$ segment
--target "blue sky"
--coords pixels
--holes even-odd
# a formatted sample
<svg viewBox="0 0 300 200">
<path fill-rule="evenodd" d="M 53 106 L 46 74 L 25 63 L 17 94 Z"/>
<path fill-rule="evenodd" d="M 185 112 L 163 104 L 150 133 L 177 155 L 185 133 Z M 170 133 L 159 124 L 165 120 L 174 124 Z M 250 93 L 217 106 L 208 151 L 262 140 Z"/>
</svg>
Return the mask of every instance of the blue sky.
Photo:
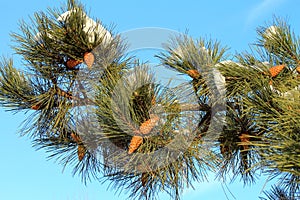
<svg viewBox="0 0 300 200">
<path fill-rule="evenodd" d="M 81 0 L 84 5 L 89 9 L 92 17 L 98 18 L 106 25 L 116 25 L 115 32 L 122 32 L 138 28 L 149 27 L 160 27 L 182 32 L 187 31 L 192 37 L 208 37 L 219 40 L 224 45 L 230 47 L 230 52 L 234 53 L 249 49 L 248 45 L 256 40 L 255 28 L 270 21 L 273 15 L 286 18 L 297 36 L 300 30 L 300 15 L 299 8 L 300 4 L 298 0 L 259 0 L 245 1 L 235 0 L 219 1 L 215 0 L 205 1 L 188 0 L 184 1 L 160 1 L 156 0 L 150 1 L 121 1 Z M 125 199 L 124 196 L 115 196 L 113 191 L 106 191 L 107 184 L 102 185 L 95 181 L 86 186 L 82 184 L 79 178 L 71 176 L 71 169 L 67 168 L 62 174 L 62 167 L 51 160 L 46 159 L 47 154 L 43 151 L 36 152 L 31 146 L 30 138 L 19 137 L 18 132 L 19 126 L 25 117 L 23 113 L 14 115 L 0 108 L 0 124 L 1 128 L 0 153 L 1 157 L 0 172 L 0 199 L 11 200 L 25 199 L 36 200 L 40 199 L 49 200 L 72 200 Z M 45 10 L 50 6 L 58 7 L 62 1 L 45 0 L 41 1 L 33 0 L 13 0 L 1 2 L 0 23 L 1 27 L 0 38 L 0 52 L 1 56 L 13 57 L 18 64 L 21 59 L 9 48 L 12 43 L 9 34 L 18 31 L 18 24 L 20 19 L 28 20 L 28 16 L 32 16 L 35 11 Z M 183 194 L 183 200 L 205 199 L 223 200 L 227 199 L 220 183 L 211 179 L 211 183 L 203 183 L 195 184 L 196 190 L 187 189 Z M 256 185 L 244 188 L 242 183 L 227 184 L 237 200 L 241 199 L 246 200 L 258 199 L 264 180 Z M 234 199 L 228 191 L 227 192 L 229 199 Z"/>
</svg>

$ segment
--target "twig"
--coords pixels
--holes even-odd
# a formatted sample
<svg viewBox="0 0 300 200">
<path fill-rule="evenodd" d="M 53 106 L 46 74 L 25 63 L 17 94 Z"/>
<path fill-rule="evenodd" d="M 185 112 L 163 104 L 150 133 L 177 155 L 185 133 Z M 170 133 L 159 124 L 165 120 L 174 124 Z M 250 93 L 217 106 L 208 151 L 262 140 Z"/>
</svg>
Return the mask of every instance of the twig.
<svg viewBox="0 0 300 200">
<path fill-rule="evenodd" d="M 78 100 L 78 98 L 73 96 L 71 93 L 67 92 L 60 88 L 56 86 L 55 89 L 56 87 L 56 93 L 61 96 L 67 98 L 67 99 Z"/>
</svg>

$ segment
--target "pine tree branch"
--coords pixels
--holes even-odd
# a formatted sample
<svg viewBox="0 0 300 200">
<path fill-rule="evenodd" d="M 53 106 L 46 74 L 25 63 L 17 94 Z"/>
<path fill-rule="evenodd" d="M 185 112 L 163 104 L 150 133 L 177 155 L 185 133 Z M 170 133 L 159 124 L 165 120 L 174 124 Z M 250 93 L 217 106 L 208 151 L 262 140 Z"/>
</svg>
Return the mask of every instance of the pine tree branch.
<svg viewBox="0 0 300 200">
<path fill-rule="evenodd" d="M 74 97 L 71 93 L 64 90 L 56 86 L 55 89 L 57 95 L 64 97 L 68 99 L 77 100 L 79 100 L 78 97 Z"/>
<path fill-rule="evenodd" d="M 184 104 L 179 104 L 180 111 L 206 111 L 210 110 L 211 107 L 209 105 L 205 104 L 194 104 L 182 103 Z"/>
<path fill-rule="evenodd" d="M 75 101 L 76 103 L 72 105 L 79 106 L 96 105 L 96 103 L 89 98 L 88 98 L 86 94 L 85 93 L 84 98 L 82 98 L 75 96 L 71 93 L 64 90 L 56 86 L 55 88 L 56 94 L 60 96 L 68 99 L 71 100 Z"/>
</svg>

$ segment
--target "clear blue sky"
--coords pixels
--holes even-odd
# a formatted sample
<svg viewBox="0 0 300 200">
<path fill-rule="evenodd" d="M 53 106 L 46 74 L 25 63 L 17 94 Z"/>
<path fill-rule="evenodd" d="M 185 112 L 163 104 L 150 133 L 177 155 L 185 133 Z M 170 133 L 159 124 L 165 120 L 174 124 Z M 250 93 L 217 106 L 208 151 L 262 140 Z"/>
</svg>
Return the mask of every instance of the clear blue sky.
<svg viewBox="0 0 300 200">
<path fill-rule="evenodd" d="M 255 28 L 271 20 L 273 15 L 286 18 L 298 36 L 300 29 L 300 2 L 296 0 L 254 0 L 250 1 L 232 0 L 224 1 L 220 0 L 200 1 L 193 0 L 177 1 L 163 1 L 159 0 L 147 1 L 121 1 L 81 0 L 91 12 L 91 16 L 101 19 L 104 24 L 108 25 L 112 24 L 116 25 L 115 32 L 127 31 L 131 29 L 147 27 L 161 27 L 183 32 L 187 30 L 190 35 L 194 37 L 207 36 L 221 41 L 223 45 L 227 45 L 232 53 L 237 51 L 248 50 L 248 45 L 256 40 Z M 19 126 L 24 118 L 22 113 L 14 115 L 0 108 L 0 125 L 1 129 L 0 152 L 1 157 L 0 172 L 0 199 L 7 200 L 41 200 L 72 200 L 125 199 L 125 196 L 115 196 L 113 191 L 106 191 L 107 184 L 101 185 L 95 181 L 86 186 L 82 184 L 79 178 L 71 176 L 71 169 L 66 169 L 62 174 L 62 167 L 54 162 L 54 160 L 47 161 L 45 151 L 36 152 L 31 146 L 31 141 L 27 137 L 20 138 L 18 134 Z M 1 2 L 0 23 L 1 27 L 0 38 L 0 52 L 1 56 L 13 57 L 18 64 L 20 57 L 14 55 L 10 47 L 11 41 L 9 33 L 18 31 L 18 23 L 20 19 L 28 20 L 28 16 L 32 16 L 35 11 L 44 10 L 48 7 L 59 6 L 62 1 L 45 0 L 41 1 L 33 0 L 13 0 Z M 203 183 L 195 184 L 196 190 L 189 189 L 184 192 L 182 200 L 202 199 L 207 200 L 222 200 L 226 198 L 220 183 L 216 182 L 212 178 L 210 183 Z M 264 181 L 260 181 L 256 186 L 244 187 L 241 183 L 227 184 L 237 200 L 249 200 L 258 199 Z M 231 195 L 227 192 L 229 199 L 234 199 Z M 168 199 L 164 195 L 161 199 Z"/>
</svg>

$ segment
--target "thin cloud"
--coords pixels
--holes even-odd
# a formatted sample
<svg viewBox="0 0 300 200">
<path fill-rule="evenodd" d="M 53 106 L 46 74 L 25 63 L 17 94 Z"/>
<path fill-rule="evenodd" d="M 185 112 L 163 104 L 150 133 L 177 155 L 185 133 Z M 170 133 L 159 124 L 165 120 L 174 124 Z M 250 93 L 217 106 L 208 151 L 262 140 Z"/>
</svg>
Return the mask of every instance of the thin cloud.
<svg viewBox="0 0 300 200">
<path fill-rule="evenodd" d="M 251 25 L 254 21 L 258 19 L 263 15 L 266 13 L 268 13 L 273 9 L 283 3 L 286 0 L 263 0 L 252 9 L 250 11 L 247 18 L 246 22 L 246 26 L 247 26 Z"/>
</svg>

